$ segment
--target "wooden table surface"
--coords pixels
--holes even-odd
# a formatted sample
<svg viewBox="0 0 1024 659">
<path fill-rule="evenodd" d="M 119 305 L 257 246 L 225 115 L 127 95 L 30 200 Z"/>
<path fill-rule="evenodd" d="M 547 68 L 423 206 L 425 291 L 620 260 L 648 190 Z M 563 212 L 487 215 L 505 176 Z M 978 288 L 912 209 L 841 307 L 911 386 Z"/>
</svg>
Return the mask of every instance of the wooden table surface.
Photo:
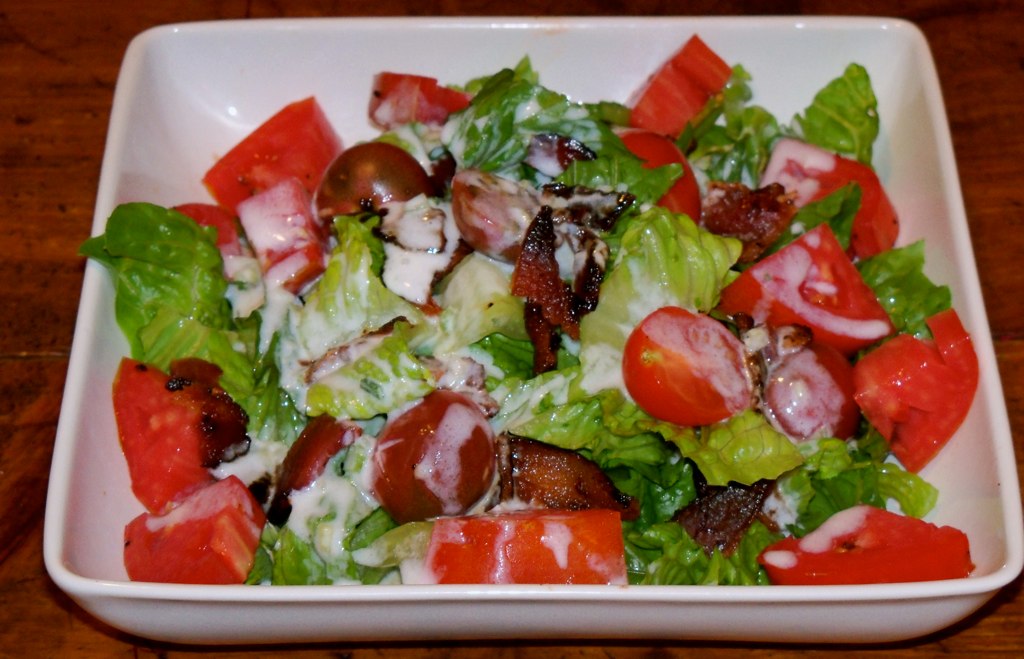
<svg viewBox="0 0 1024 659">
<path fill-rule="evenodd" d="M 788 0 L 721 1 L 597 0 L 382 0 L 326 1 L 221 0 L 123 1 L 4 0 L 0 5 L 0 288 L 0 655 L 21 656 L 254 656 L 270 654 L 267 649 L 179 647 L 132 638 L 91 619 L 54 586 L 45 572 L 41 552 L 46 485 L 83 271 L 76 249 L 89 233 L 113 89 L 122 57 L 130 38 L 148 27 L 169 22 L 250 17 L 352 15 L 529 15 L 556 12 L 563 15 L 708 13 L 749 14 L 836 14 L 840 3 Z M 978 264 L 1020 463 L 1024 423 L 1024 274 L 1019 262 L 1024 253 L 1024 137 L 1020 115 L 1024 104 L 1024 4 L 1015 0 L 901 0 L 889 3 L 846 0 L 841 13 L 905 17 L 917 23 L 929 39 L 942 82 Z M 924 639 L 881 648 L 764 647 L 696 642 L 541 643 L 353 644 L 273 649 L 273 655 L 366 658 L 387 654 L 414 659 L 429 657 L 674 657 L 698 653 L 709 657 L 731 655 L 741 649 L 754 655 L 882 652 L 891 657 L 943 654 L 1024 656 L 1024 598 L 1019 577 L 969 620 Z"/>
</svg>

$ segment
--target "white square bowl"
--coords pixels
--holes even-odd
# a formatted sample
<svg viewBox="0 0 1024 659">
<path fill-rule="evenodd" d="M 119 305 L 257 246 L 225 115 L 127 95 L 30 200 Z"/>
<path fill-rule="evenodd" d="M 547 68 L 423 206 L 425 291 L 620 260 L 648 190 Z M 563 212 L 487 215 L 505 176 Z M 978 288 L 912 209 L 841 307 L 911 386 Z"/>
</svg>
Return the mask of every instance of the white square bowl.
<svg viewBox="0 0 1024 659">
<path fill-rule="evenodd" d="M 114 321 L 112 286 L 98 264 L 87 266 L 54 455 L 45 521 L 44 560 L 54 581 L 86 610 L 113 626 L 141 636 L 186 643 L 267 643 L 340 640 L 462 638 L 695 638 L 750 641 L 871 642 L 912 638 L 943 628 L 969 615 L 1020 572 L 1024 558 L 1020 497 L 1009 425 L 971 246 L 945 112 L 934 64 L 922 34 L 911 24 L 893 19 L 749 18 L 333 19 L 226 22 L 173 25 L 146 31 L 130 44 L 116 89 L 93 226 L 96 235 L 117 203 L 145 200 L 166 205 L 209 199 L 199 179 L 216 158 L 287 102 L 315 94 L 346 145 L 374 135 L 365 113 L 372 74 L 387 69 L 433 76 L 454 84 L 510 66 L 528 54 L 543 83 L 580 101 L 626 100 L 631 90 L 694 32 L 731 63 L 742 63 L 752 75 L 755 100 L 786 122 L 851 61 L 862 63 L 872 76 L 883 124 L 874 161 L 902 220 L 901 244 L 925 237 L 929 277 L 951 286 L 955 305 L 975 343 L 981 366 L 981 384 L 968 419 L 946 449 L 922 474 L 941 489 L 939 502 L 929 520 L 966 531 L 977 567 L 971 578 L 929 583 L 831 587 L 561 586 L 303 586 L 281 587 L 158 585 L 128 582 L 122 560 L 122 528 L 143 509 L 132 496 L 117 438 L 110 397 L 112 377 L 128 347 Z"/>
</svg>

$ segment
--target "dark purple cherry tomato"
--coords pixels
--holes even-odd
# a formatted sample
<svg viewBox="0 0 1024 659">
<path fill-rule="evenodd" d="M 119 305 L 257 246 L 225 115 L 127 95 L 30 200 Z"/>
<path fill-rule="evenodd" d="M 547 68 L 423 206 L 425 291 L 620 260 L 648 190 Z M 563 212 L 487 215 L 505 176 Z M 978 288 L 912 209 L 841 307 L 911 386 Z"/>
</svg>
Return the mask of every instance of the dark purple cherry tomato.
<svg viewBox="0 0 1024 659">
<path fill-rule="evenodd" d="M 406 201 L 420 194 L 433 194 L 434 186 L 428 174 L 413 156 L 401 148 L 384 142 L 366 142 L 354 146 L 343 151 L 328 168 L 316 194 L 316 204 L 318 215 L 323 218 L 378 209 L 384 204 L 394 201 Z"/>
</svg>

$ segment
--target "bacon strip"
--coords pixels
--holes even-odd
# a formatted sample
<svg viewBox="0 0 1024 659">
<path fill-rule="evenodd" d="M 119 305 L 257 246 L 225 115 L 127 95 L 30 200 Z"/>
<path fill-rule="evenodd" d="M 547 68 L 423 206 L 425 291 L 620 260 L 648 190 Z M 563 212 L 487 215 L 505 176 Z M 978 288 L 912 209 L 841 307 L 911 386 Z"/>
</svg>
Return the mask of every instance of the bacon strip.
<svg viewBox="0 0 1024 659">
<path fill-rule="evenodd" d="M 781 185 L 775 183 L 753 190 L 740 183 L 710 182 L 707 194 L 702 201 L 701 224 L 709 231 L 718 235 L 735 237 L 743 241 L 743 250 L 739 259 L 740 264 L 754 262 L 783 232 L 789 225 L 797 210 L 792 198 Z"/>
<path fill-rule="evenodd" d="M 761 480 L 750 486 L 731 484 L 727 486 L 708 486 L 698 487 L 698 499 L 677 513 L 676 519 L 709 556 L 716 548 L 728 557 L 735 550 L 747 529 L 761 511 L 765 501 L 774 486 L 774 481 Z"/>
<path fill-rule="evenodd" d="M 618 511 L 624 520 L 637 519 L 640 505 L 636 499 L 619 491 L 597 464 L 576 452 L 519 436 L 504 434 L 498 438 L 499 470 L 501 477 L 501 501 L 515 500 L 537 507 L 562 510 L 607 509 Z"/>
</svg>

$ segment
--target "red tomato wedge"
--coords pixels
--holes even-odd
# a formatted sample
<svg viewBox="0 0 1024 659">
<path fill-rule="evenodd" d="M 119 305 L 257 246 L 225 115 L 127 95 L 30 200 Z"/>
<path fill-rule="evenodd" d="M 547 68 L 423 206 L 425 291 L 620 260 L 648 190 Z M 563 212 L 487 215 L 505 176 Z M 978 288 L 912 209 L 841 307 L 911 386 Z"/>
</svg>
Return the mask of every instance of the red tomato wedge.
<svg viewBox="0 0 1024 659">
<path fill-rule="evenodd" d="M 240 479 L 230 476 L 195 492 L 162 515 L 142 514 L 126 526 L 124 536 L 124 559 L 129 578 L 135 581 L 204 584 L 230 584 L 243 583 L 252 567 L 265 519 L 261 507 Z"/>
<path fill-rule="evenodd" d="M 644 161 L 645 168 L 654 168 L 670 164 L 680 164 L 683 168 L 683 174 L 660 200 L 658 204 L 675 213 L 686 214 L 697 223 L 700 219 L 701 209 L 701 199 L 699 187 L 691 167 L 683 154 L 673 141 L 662 135 L 647 130 L 634 128 L 622 131 L 619 135 L 628 150 Z"/>
<path fill-rule="evenodd" d="M 446 517 L 435 520 L 426 557 L 426 572 L 436 583 L 447 584 L 626 584 L 626 572 L 620 514 L 612 510 L 592 509 L 580 511 L 531 511 L 467 517 Z"/>
<path fill-rule="evenodd" d="M 650 314 L 633 331 L 627 339 L 623 360 L 623 376 L 627 390 L 640 407 L 656 418 L 685 426 L 707 425 L 727 418 L 747 408 L 751 404 L 752 386 L 746 374 L 744 345 L 723 324 L 705 315 L 693 313 L 680 307 L 663 307 Z"/>
<path fill-rule="evenodd" d="M 120 441 L 128 466 L 133 492 L 146 509 L 153 513 L 163 512 L 172 503 L 213 482 L 214 478 L 209 470 L 204 467 L 204 442 L 201 428 L 202 410 L 167 387 L 171 377 L 153 367 L 125 357 L 121 362 L 113 384 L 113 403 Z"/>
<path fill-rule="evenodd" d="M 888 315 L 846 254 L 828 226 L 823 223 L 780 250 L 753 265 L 722 291 L 719 310 L 727 314 L 746 313 L 759 323 L 766 323 L 775 327 L 793 324 L 805 325 L 812 330 L 815 341 L 831 346 L 847 356 L 891 334 L 894 329 Z"/>
<path fill-rule="evenodd" d="M 766 548 L 758 558 L 773 584 L 790 585 L 818 585 L 892 583 L 941 580 L 967 577 L 973 569 L 968 538 L 963 532 L 948 526 L 940 526 L 866 505 L 860 505 L 836 513 L 817 529 L 802 538 L 788 537 Z"/>
<path fill-rule="evenodd" d="M 795 139 L 785 138 L 776 144 L 761 180 L 761 186 L 779 182 L 788 192 L 796 193 L 795 206 L 800 207 L 823 198 L 851 182 L 856 182 L 861 188 L 861 205 L 854 219 L 848 253 L 852 257 L 864 259 L 892 248 L 898 236 L 899 224 L 895 210 L 876 173 L 867 165 Z"/>
<path fill-rule="evenodd" d="M 384 129 L 389 129 L 412 121 L 438 126 L 442 125 L 451 113 L 461 110 L 468 106 L 472 98 L 470 94 L 451 88 L 440 85 L 435 78 L 417 75 L 389 72 L 381 72 L 374 77 L 372 93 L 369 105 L 369 117 L 374 124 Z"/>
<path fill-rule="evenodd" d="M 906 469 L 916 473 L 929 463 L 959 428 L 970 409 L 978 383 L 979 366 L 972 342 L 954 310 L 950 309 L 930 317 L 927 322 L 935 340 L 924 340 L 905 334 L 898 335 L 867 354 L 854 365 L 855 398 L 869 422 L 889 441 L 891 449 Z"/>
<path fill-rule="evenodd" d="M 731 76 L 731 67 L 707 46 L 698 36 L 694 35 L 639 89 L 634 93 L 628 104 L 631 108 L 630 126 L 647 129 L 674 139 L 678 137 L 688 122 L 702 110 L 710 98 L 721 91 Z"/>
<path fill-rule="evenodd" d="M 315 192 L 326 168 L 342 150 L 342 143 L 315 99 L 311 97 L 287 105 L 252 132 L 215 163 L 202 180 L 220 206 L 235 214 L 239 202 L 288 178 L 297 178 L 311 196 Z"/>
<path fill-rule="evenodd" d="M 198 224 L 205 227 L 214 227 L 217 231 L 216 244 L 223 257 L 243 255 L 244 251 L 240 238 L 239 224 L 237 218 L 223 208 L 214 204 L 198 203 L 186 203 L 174 207 L 173 209 L 191 218 Z"/>
<path fill-rule="evenodd" d="M 295 295 L 325 270 L 328 247 L 328 241 L 325 228 L 313 215 L 311 196 L 297 178 L 286 178 L 268 189 L 244 200 L 238 206 L 239 218 L 259 263 L 265 279 L 270 285 L 279 285 Z"/>
</svg>

